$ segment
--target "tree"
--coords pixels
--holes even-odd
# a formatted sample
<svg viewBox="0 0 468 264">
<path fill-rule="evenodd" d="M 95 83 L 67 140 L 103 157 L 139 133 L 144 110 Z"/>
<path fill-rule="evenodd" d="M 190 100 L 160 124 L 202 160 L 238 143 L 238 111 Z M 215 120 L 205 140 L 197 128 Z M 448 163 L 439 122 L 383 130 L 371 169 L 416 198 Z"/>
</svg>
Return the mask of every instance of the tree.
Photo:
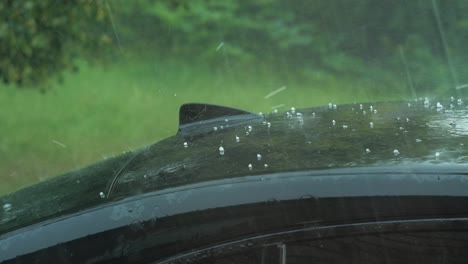
<svg viewBox="0 0 468 264">
<path fill-rule="evenodd" d="M 90 51 L 97 52 L 112 41 L 106 31 L 106 22 L 108 18 L 106 2 L 102 0 L 66 0 L 62 1 L 46 0 L 37 1 L 31 0 L 27 1 L 3 0 L 0 4 L 0 15 L 2 19 L 0 23 L 0 78 L 6 83 L 15 83 L 19 86 L 28 85 L 38 87 L 46 83 L 51 76 L 58 75 L 65 69 L 76 69 L 75 59 L 80 55 Z"/>
</svg>

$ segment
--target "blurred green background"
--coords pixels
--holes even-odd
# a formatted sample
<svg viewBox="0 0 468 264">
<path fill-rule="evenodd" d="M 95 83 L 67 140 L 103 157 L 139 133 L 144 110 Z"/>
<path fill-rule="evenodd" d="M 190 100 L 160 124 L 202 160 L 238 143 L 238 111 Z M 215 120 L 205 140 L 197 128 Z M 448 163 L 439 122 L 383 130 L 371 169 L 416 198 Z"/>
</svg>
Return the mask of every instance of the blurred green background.
<svg viewBox="0 0 468 264">
<path fill-rule="evenodd" d="M 0 195 L 125 151 L 151 144 L 176 133 L 179 105 L 189 102 L 203 102 L 230 106 L 256 112 L 315 106 L 335 103 L 400 100 L 430 96 L 459 96 L 465 86 L 468 34 L 468 1 L 462 0 L 355 0 L 267 0 L 247 1 L 225 0 L 141 0 L 11 1 L 0 2 L 0 92 Z M 273 96 L 266 96 L 273 91 L 281 91 Z"/>
</svg>

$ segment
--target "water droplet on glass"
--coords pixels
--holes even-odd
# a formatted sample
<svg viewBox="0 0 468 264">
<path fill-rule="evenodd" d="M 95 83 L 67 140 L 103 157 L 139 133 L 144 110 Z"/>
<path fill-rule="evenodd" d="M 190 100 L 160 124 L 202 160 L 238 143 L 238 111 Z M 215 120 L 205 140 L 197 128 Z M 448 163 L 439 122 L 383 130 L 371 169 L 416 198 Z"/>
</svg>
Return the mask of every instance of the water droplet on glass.
<svg viewBox="0 0 468 264">
<path fill-rule="evenodd" d="M 400 155 L 400 152 L 396 149 L 394 149 L 393 152 L 394 155 L 396 156 Z"/>
<path fill-rule="evenodd" d="M 374 128 L 374 123 L 372 122 L 369 123 L 370 128 Z"/>
<path fill-rule="evenodd" d="M 336 125 L 336 121 L 334 120 L 332 120 L 332 125 L 335 126 Z"/>
<path fill-rule="evenodd" d="M 248 169 L 251 171 L 253 168 L 252 164 L 248 164 Z"/>
<path fill-rule="evenodd" d="M 219 148 L 219 153 L 220 155 L 224 155 L 225 153 L 225 151 L 223 147 L 221 145 Z"/>
<path fill-rule="evenodd" d="M 372 151 L 368 148 L 366 148 L 365 151 L 366 153 L 370 153 Z"/>
<path fill-rule="evenodd" d="M 99 193 L 100 198 L 105 198 L 105 194 L 102 192 Z"/>
<path fill-rule="evenodd" d="M 240 138 L 236 135 L 235 140 L 237 141 L 235 142 L 240 142 Z"/>
<path fill-rule="evenodd" d="M 187 148 L 188 147 L 188 143 L 186 142 L 184 142 L 183 146 L 184 144 L 184 148 Z"/>
</svg>

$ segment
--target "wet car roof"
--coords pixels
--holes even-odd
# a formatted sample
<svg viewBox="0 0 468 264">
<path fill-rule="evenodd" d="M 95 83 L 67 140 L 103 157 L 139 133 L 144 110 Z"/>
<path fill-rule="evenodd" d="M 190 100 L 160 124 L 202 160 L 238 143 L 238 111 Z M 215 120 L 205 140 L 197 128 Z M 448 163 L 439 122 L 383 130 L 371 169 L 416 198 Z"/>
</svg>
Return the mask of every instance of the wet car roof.
<svg viewBox="0 0 468 264">
<path fill-rule="evenodd" d="M 463 165 L 467 160 L 468 112 L 463 102 L 449 99 L 440 102 L 421 99 L 409 102 L 337 105 L 305 109 L 293 109 L 265 114 L 254 114 L 217 106 L 184 108 L 195 112 L 182 123 L 178 134 L 148 147 L 116 157 L 27 188 L 0 198 L 0 202 L 3 206 L 0 212 L 0 234 L 50 218 L 75 212 L 135 195 L 188 184 L 218 179 L 242 177 L 284 172 L 380 166 L 401 168 L 408 165 Z M 208 109 L 209 115 L 198 115 L 195 109 Z"/>
</svg>

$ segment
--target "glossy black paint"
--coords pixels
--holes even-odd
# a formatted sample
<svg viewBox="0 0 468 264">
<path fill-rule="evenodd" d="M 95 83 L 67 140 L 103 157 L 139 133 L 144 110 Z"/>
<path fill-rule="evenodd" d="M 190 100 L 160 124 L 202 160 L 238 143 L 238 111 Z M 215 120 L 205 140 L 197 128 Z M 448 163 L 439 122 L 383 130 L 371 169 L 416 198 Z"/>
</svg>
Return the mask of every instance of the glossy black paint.
<svg viewBox="0 0 468 264">
<path fill-rule="evenodd" d="M 183 263 L 187 260 L 217 263 L 216 258 L 235 253 L 208 254 L 213 246 L 250 239 L 255 252 L 272 243 L 295 243 L 302 239 L 317 241 L 321 238 L 293 236 L 285 240 L 277 233 L 308 230 L 317 236 L 317 230 L 350 230 L 339 236 L 374 235 L 403 232 L 399 227 L 412 223 L 407 232 L 446 232 L 463 236 L 468 215 L 468 178 L 466 169 L 468 125 L 467 109 L 461 104 L 441 109 L 421 102 L 387 103 L 360 106 L 359 104 L 308 109 L 293 113 L 272 113 L 262 116 L 246 113 L 245 119 L 233 112 L 237 119 L 228 119 L 229 110 L 225 109 L 221 117 L 216 116 L 183 124 L 191 129 L 141 150 L 108 160 L 0 198 L 0 204 L 9 204 L 0 213 L 0 261 L 10 260 L 16 263 L 43 263 L 58 262 L 71 263 L 128 262 L 143 263 L 150 262 Z M 449 250 L 453 242 L 440 242 L 441 250 Z M 269 242 L 258 240 L 258 236 L 273 237 Z M 207 253 L 196 256 L 191 253 L 194 249 Z M 387 224 L 388 229 L 374 230 L 377 226 Z M 214 131 L 212 124 L 225 124 Z M 223 156 L 219 151 L 220 145 L 226 150 Z"/>
</svg>

